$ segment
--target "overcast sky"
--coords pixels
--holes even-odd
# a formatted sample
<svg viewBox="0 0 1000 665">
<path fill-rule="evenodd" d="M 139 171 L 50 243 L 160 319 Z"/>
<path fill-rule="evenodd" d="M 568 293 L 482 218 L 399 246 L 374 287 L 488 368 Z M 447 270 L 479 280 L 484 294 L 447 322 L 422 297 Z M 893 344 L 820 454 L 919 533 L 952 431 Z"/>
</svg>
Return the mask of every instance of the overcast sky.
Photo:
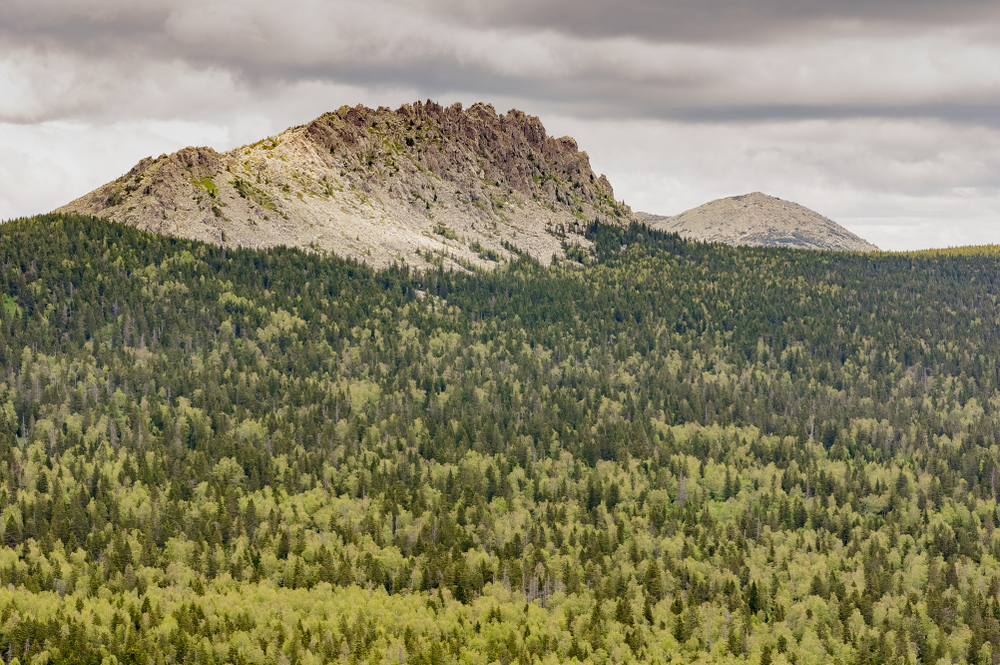
<svg viewBox="0 0 1000 665">
<path fill-rule="evenodd" d="M 673 215 L 711 200 L 758 190 L 811 207 L 887 250 L 1000 242 L 1000 4 L 995 0 L 623 0 L 599 3 L 588 0 L 453 0 L 340 2 L 328 0 L 170 0 L 3 0 L 0 10 L 0 220 L 51 210 L 124 173 L 140 159 L 194 144 L 229 150 L 345 105 L 391 106 L 430 98 L 442 103 L 486 101 L 502 112 L 514 107 L 540 117 L 551 135 L 572 135 L 632 209 Z"/>
</svg>

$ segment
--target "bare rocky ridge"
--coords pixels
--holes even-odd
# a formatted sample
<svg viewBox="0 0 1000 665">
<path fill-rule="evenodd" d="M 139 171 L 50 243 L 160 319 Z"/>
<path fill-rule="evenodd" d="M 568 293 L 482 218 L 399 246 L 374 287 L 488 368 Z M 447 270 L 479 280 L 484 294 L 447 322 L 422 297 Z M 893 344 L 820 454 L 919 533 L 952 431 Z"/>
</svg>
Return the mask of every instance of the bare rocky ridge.
<svg viewBox="0 0 1000 665">
<path fill-rule="evenodd" d="M 763 246 L 848 251 L 877 251 L 877 247 L 852 233 L 829 219 L 801 205 L 769 196 L 759 192 L 716 200 L 675 216 L 668 217 L 639 212 L 638 216 L 655 228 L 677 233 L 683 237 L 699 241 L 741 246 Z"/>
<path fill-rule="evenodd" d="M 220 154 L 209 148 L 186 148 L 174 154 L 141 160 L 130 172 L 57 210 L 105 217 L 150 231 L 230 245 L 258 247 L 277 245 L 300 246 L 360 259 L 378 267 L 400 260 L 416 266 L 442 262 L 452 267 L 496 266 L 523 251 L 545 262 L 571 245 L 590 246 L 581 234 L 593 219 L 619 224 L 640 219 L 616 199 L 605 176 L 597 177 L 573 139 L 549 137 L 538 119 L 515 110 L 499 116 L 490 105 L 444 107 L 429 101 L 398 108 L 345 107 L 270 138 Z"/>
</svg>

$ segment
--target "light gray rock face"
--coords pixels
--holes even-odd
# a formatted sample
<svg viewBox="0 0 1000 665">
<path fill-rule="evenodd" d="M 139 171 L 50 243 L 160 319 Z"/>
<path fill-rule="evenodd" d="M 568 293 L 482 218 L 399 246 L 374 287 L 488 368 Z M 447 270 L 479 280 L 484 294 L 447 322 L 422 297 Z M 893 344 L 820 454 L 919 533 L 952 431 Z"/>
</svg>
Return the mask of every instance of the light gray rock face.
<svg viewBox="0 0 1000 665">
<path fill-rule="evenodd" d="M 345 107 L 265 140 L 220 154 L 209 148 L 187 148 L 171 155 L 143 159 L 129 173 L 56 210 L 105 217 L 150 231 L 229 245 L 260 247 L 278 245 L 299 246 L 362 260 L 377 267 L 400 261 L 416 266 L 441 263 L 450 267 L 495 267 L 523 251 L 545 262 L 564 253 L 564 245 L 590 246 L 582 234 L 592 220 L 623 224 L 639 219 L 626 205 L 616 202 L 608 179 L 594 175 L 587 156 L 571 137 L 549 137 L 538 119 L 515 110 L 499 116 L 489 104 L 444 107 L 429 101 L 391 110 L 387 108 Z"/>
<path fill-rule="evenodd" d="M 877 251 L 877 247 L 816 212 L 798 204 L 769 196 L 759 192 L 716 200 L 672 217 L 659 216 L 641 212 L 637 214 L 654 228 L 677 233 L 688 239 L 739 246 L 761 246 L 846 251 Z"/>
</svg>

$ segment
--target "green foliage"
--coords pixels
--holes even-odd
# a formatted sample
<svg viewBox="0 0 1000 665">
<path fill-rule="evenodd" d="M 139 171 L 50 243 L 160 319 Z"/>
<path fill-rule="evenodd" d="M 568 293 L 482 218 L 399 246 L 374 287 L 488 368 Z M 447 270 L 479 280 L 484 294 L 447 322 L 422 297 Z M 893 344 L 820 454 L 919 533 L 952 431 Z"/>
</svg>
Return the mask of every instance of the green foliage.
<svg viewBox="0 0 1000 665">
<path fill-rule="evenodd" d="M 477 241 L 473 241 L 470 245 L 470 249 L 476 253 L 482 259 L 499 263 L 503 260 L 501 255 L 496 251 L 492 249 L 484 247 Z"/>
<path fill-rule="evenodd" d="M 195 178 L 191 181 L 193 185 L 204 190 L 213 198 L 216 196 L 218 189 L 212 178 L 209 176 L 205 176 L 200 178 Z"/>
<path fill-rule="evenodd" d="M 566 258 L 572 261 L 583 264 L 590 262 L 590 256 L 579 244 L 573 243 L 572 244 L 563 242 L 563 247 Z"/>
<path fill-rule="evenodd" d="M 238 194 L 243 198 L 253 201 L 263 208 L 274 212 L 278 212 L 277 206 L 271 197 L 261 189 L 237 177 L 234 181 L 234 186 Z"/>
<path fill-rule="evenodd" d="M 437 222 L 434 228 L 434 233 L 442 236 L 448 239 L 457 240 L 458 237 L 455 232 L 444 224 L 440 222 Z M 429 208 L 429 202 L 428 205 Z"/>
<path fill-rule="evenodd" d="M 0 303 L 2 306 L 5 314 L 8 318 L 16 315 L 20 315 L 20 310 L 15 299 L 10 294 L 4 293 L 0 295 Z"/>
<path fill-rule="evenodd" d="M 1000 517 L 997 506 L 998 433 L 997 256 L 989 252 L 861 255 L 697 245 L 641 227 L 590 227 L 593 254 L 589 266 L 545 267 L 523 256 L 494 273 L 411 272 L 403 266 L 376 272 L 354 262 L 284 248 L 236 250 L 148 234 L 97 219 L 46 216 L 4 224 L 0 245 L 0 656 L 22 662 L 366 662 L 658 662 L 863 663 L 988 662 L 1000 640 Z"/>
</svg>

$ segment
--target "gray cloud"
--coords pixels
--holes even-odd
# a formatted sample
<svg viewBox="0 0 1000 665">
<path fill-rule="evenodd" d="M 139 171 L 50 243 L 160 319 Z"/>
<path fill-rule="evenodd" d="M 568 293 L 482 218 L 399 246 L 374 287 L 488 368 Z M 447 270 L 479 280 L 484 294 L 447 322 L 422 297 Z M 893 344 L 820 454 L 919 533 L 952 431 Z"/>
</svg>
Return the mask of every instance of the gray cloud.
<svg viewBox="0 0 1000 665">
<path fill-rule="evenodd" d="M 180 0 L 170 3 L 132 3 L 110 0 L 82 5 L 58 0 L 10 0 L 0 27 L 0 46 L 24 81 L 23 103 L 0 109 L 0 117 L 15 121 L 51 119 L 71 114 L 102 113 L 107 100 L 130 99 L 130 106 L 164 107 L 158 96 L 192 96 L 191 82 L 229 77 L 234 92 L 266 94 L 285 84 L 309 80 L 373 87 L 415 87 L 435 96 L 469 93 L 517 96 L 611 117 L 626 115 L 677 119 L 845 116 L 942 111 L 951 118 L 982 120 L 990 115 L 976 110 L 1000 102 L 1000 73 L 991 65 L 1000 59 L 1000 44 L 975 37 L 999 21 L 996 3 L 961 1 L 946 6 L 928 2 L 795 2 L 775 0 L 719 5 L 723 0 L 664 3 L 639 0 L 623 3 L 512 2 L 380 2 L 209 3 Z"/>
<path fill-rule="evenodd" d="M 893 32 L 924 26 L 939 28 L 1000 17 L 1000 7 L 987 0 L 961 0 L 945 3 L 934 0 L 887 0 L 876 2 L 869 0 L 755 0 L 751 2 L 734 2 L 730 0 L 700 0 L 696 2 L 664 2 L 656 0 L 630 0 L 623 2 L 581 3 L 570 0 L 539 2 L 532 0 L 511 0 L 501 3 L 484 0 L 443 0 L 426 4 L 442 16 L 455 16 L 480 27 L 506 26 L 527 29 L 546 28 L 557 32 L 590 37 L 637 36 L 650 41 L 711 42 L 758 42 L 764 40 L 795 38 L 802 32 L 832 34 L 848 31 Z"/>
<path fill-rule="evenodd" d="M 442 28 L 466 27 L 477 31 L 513 28 L 518 32 L 550 31 L 558 34 L 595 38 L 637 37 L 652 42 L 735 43 L 798 39 L 801 35 L 890 34 L 925 28 L 941 29 L 953 26 L 978 25 L 1000 18 L 1000 7 L 989 0 L 953 0 L 945 4 L 937 0 L 757 0 L 737 2 L 730 0 L 669 1 L 657 0 L 624 0 L 617 2 L 580 2 L 576 0 L 424 0 L 391 0 L 371 4 L 309 1 L 290 3 L 237 2 L 159 2 L 133 3 L 120 0 L 99 0 L 83 3 L 54 0 L 8 0 L 5 6 L 4 28 L 34 42 L 88 45 L 97 52 L 127 40 L 159 48 L 169 41 L 190 42 L 201 35 L 199 28 L 212 28 L 213 43 L 218 36 L 217 26 L 224 22 L 230 27 L 222 36 L 237 34 L 264 39 L 275 33 L 269 27 L 305 19 L 311 23 L 296 26 L 300 33 L 317 27 L 328 31 L 339 22 L 350 25 L 361 15 L 390 28 L 395 24 L 416 33 L 429 22 Z M 437 36 L 424 30 L 423 37 Z"/>
<path fill-rule="evenodd" d="M 140 158 L 138 145 L 169 151 L 200 140 L 224 149 L 300 123 L 341 104 L 398 105 L 419 98 L 492 102 L 499 110 L 515 106 L 541 117 L 549 127 L 570 127 L 585 150 L 615 135 L 615 147 L 647 166 L 641 171 L 623 166 L 613 151 L 591 149 L 596 166 L 615 176 L 615 188 L 655 212 L 681 212 L 675 206 L 712 193 L 733 194 L 753 185 L 778 195 L 800 192 L 876 229 L 893 228 L 884 215 L 866 217 L 843 201 L 874 209 L 897 206 L 900 226 L 920 226 L 919 201 L 947 201 L 977 220 L 1000 217 L 992 182 L 1000 182 L 1000 163 L 987 154 L 1000 127 L 1000 4 L 980 1 L 862 0 L 813 1 L 769 0 L 674 2 L 635 0 L 617 3 L 521 0 L 501 3 L 461 0 L 296 1 L 291 2 L 178 0 L 137 3 L 124 0 L 6 0 L 0 22 L 0 153 L 14 136 L 34 166 L 24 173 L 0 173 L 0 216 L 33 212 L 42 200 L 54 207 L 119 173 L 108 173 Z M 661 137 L 659 144 L 637 134 L 633 147 L 671 158 L 639 160 L 623 130 L 630 126 Z M 29 180 L 56 163 L 63 173 L 63 190 Z M 84 134 L 102 139 L 105 150 L 63 149 L 60 142 L 80 142 Z M 900 145 L 885 142 L 884 131 L 906 137 Z M 936 203 L 925 206 L 927 216 L 950 208 Z M 69 176 L 79 167 L 88 177 Z"/>
</svg>

